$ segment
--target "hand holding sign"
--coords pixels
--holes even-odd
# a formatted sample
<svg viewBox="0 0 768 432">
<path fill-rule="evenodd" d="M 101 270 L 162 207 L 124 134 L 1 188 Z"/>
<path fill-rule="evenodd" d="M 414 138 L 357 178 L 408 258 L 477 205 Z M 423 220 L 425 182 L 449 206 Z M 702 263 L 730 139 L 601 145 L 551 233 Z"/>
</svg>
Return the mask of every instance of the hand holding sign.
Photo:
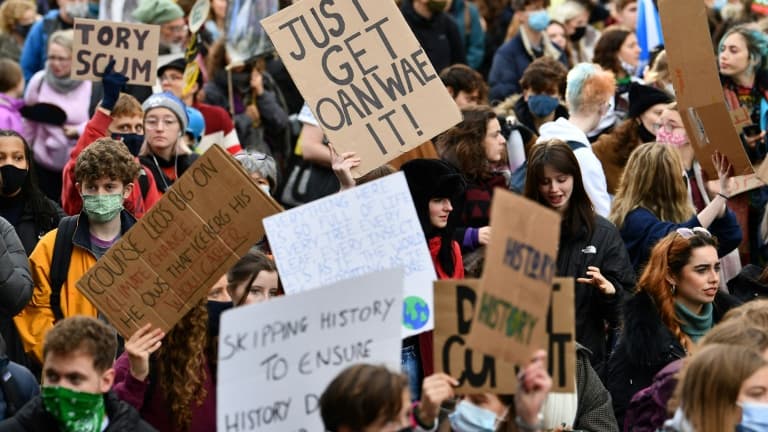
<svg viewBox="0 0 768 432">
<path fill-rule="evenodd" d="M 125 350 L 128 355 L 130 364 L 130 372 L 133 377 L 140 381 L 144 381 L 149 375 L 149 356 L 161 347 L 161 339 L 166 335 L 161 329 L 157 328 L 153 329 L 151 324 L 148 323 L 135 332 L 125 343 Z"/>
<path fill-rule="evenodd" d="M 454 397 L 454 387 L 459 385 L 458 381 L 444 373 L 436 373 L 425 378 L 422 384 L 422 397 L 417 412 L 419 423 L 425 425 L 434 425 L 437 420 L 442 403 Z"/>
<path fill-rule="evenodd" d="M 119 97 L 120 92 L 123 90 L 129 79 L 123 74 L 114 71 L 115 60 L 111 59 L 107 65 L 102 75 L 103 97 L 100 106 L 109 111 L 112 111 Z"/>
</svg>

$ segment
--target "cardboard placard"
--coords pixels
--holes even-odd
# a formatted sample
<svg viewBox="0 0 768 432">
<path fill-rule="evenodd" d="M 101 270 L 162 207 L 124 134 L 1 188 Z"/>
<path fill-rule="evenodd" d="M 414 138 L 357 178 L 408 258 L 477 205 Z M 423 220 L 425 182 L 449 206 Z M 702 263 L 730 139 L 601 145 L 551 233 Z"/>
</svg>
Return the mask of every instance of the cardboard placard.
<svg viewBox="0 0 768 432">
<path fill-rule="evenodd" d="M 515 364 L 505 362 L 492 356 L 480 353 L 467 346 L 464 338 L 470 331 L 474 316 L 479 280 L 473 279 L 441 280 L 434 282 L 435 321 L 433 336 L 434 346 L 434 372 L 443 372 L 459 380 L 459 385 L 453 389 L 460 394 L 467 394 L 488 392 L 498 394 L 514 394 L 517 389 L 517 372 Z"/>
<path fill-rule="evenodd" d="M 403 311 L 403 337 L 433 329 L 433 312 L 432 283 L 437 277 L 420 223 L 403 173 L 397 173 L 321 199 L 265 219 L 264 223 L 286 293 L 290 294 L 313 289 L 375 271 L 393 267 L 403 267 L 405 271 L 405 307 Z"/>
<path fill-rule="evenodd" d="M 434 68 L 393 1 L 355 0 L 340 2 L 328 2 L 324 0 L 303 0 L 262 21 L 285 65 L 326 135 L 340 153 L 355 151 L 362 161 L 361 166 L 353 170 L 354 177 L 358 177 L 416 147 L 461 121 L 461 115 Z"/>
<path fill-rule="evenodd" d="M 549 336 L 548 359 L 548 369 L 553 381 L 551 392 L 556 393 L 570 393 L 575 391 L 576 379 L 576 349 L 575 326 L 575 286 L 573 278 L 559 278 L 554 278 L 552 293 L 551 311 L 547 325 L 547 331 Z"/>
<path fill-rule="evenodd" d="M 491 238 L 487 249 L 483 278 L 480 284 L 474 322 L 467 338 L 468 344 L 479 351 L 515 364 L 527 364 L 536 349 L 547 348 L 546 319 L 555 270 L 560 228 L 560 216 L 554 211 L 508 191 L 496 189 L 491 206 Z"/>
<path fill-rule="evenodd" d="M 217 407 L 217 431 L 324 431 L 318 404 L 320 395 L 337 374 L 353 364 L 362 363 L 384 365 L 395 371 L 400 371 L 400 311 L 402 307 L 403 271 L 399 269 L 373 273 L 315 290 L 229 310 L 222 315 L 218 354 Z"/>
<path fill-rule="evenodd" d="M 460 382 L 455 389 L 456 393 L 467 394 L 488 392 L 496 394 L 513 394 L 517 389 L 517 375 L 518 369 L 514 363 L 509 363 L 486 354 L 479 353 L 466 344 L 464 337 L 470 332 L 478 296 L 479 279 L 465 279 L 461 280 L 441 280 L 434 283 L 435 314 L 434 341 L 434 371 L 449 374 Z M 553 380 L 552 393 L 569 393 L 575 390 L 576 347 L 575 343 L 574 282 L 572 278 L 554 278 L 551 307 L 548 317 L 547 332 L 549 337 L 548 356 L 548 371 Z"/>
<path fill-rule="evenodd" d="M 712 153 L 717 150 L 726 155 L 733 167 L 735 176 L 749 175 L 755 172 L 741 141 L 731 116 L 726 105 L 719 76 L 717 59 L 712 48 L 712 42 L 708 24 L 706 5 L 699 0 L 658 0 L 670 72 L 678 104 L 678 108 L 697 159 L 710 179 L 719 178 L 711 160 Z M 744 126 L 744 115 L 734 117 L 740 128 Z M 758 176 L 764 180 L 768 179 L 758 169 Z"/>
<path fill-rule="evenodd" d="M 167 332 L 194 306 L 203 298 L 218 279 L 265 234 L 260 220 L 281 211 L 280 206 L 260 189 L 236 161 L 217 145 L 201 156 L 146 214 L 78 281 L 77 287 L 124 337 L 128 338 L 139 328 L 149 322 Z"/>
<path fill-rule="evenodd" d="M 80 80 L 101 81 L 101 76 L 110 60 L 115 59 L 114 70 L 127 76 L 130 84 L 151 86 L 155 84 L 159 46 L 160 25 L 133 24 L 76 18 L 74 24 L 73 63 L 70 78 Z"/>
</svg>

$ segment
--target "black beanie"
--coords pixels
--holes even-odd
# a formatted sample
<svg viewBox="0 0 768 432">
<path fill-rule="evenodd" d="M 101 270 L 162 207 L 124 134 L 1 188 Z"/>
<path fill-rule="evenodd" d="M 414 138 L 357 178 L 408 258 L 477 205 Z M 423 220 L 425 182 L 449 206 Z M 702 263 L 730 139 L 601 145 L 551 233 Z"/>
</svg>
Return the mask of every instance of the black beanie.
<svg viewBox="0 0 768 432">
<path fill-rule="evenodd" d="M 629 91 L 629 117 L 636 118 L 640 117 L 643 113 L 653 106 L 659 104 L 669 104 L 674 100 L 672 96 L 665 91 L 657 88 L 636 83 L 631 83 Z"/>
<path fill-rule="evenodd" d="M 405 175 L 412 198 L 424 232 L 428 236 L 434 231 L 429 220 L 429 200 L 436 198 L 449 198 L 453 200 L 463 193 L 466 185 L 460 173 L 448 163 L 438 159 L 416 159 L 404 163 L 401 168 Z"/>
</svg>

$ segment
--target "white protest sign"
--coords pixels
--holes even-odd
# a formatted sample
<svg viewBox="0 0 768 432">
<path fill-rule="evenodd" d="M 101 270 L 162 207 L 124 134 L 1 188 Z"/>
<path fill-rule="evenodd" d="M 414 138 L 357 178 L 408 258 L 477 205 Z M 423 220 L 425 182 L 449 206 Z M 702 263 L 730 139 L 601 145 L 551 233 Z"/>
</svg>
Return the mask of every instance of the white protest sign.
<svg viewBox="0 0 768 432">
<path fill-rule="evenodd" d="M 403 318 L 403 337 L 433 329 L 433 299 L 432 284 L 436 276 L 426 241 L 403 173 L 397 173 L 334 195 L 315 201 L 268 218 L 263 221 L 286 293 L 290 294 L 312 289 L 386 268 L 401 267 L 406 271 Z"/>
<path fill-rule="evenodd" d="M 401 332 L 399 311 L 402 307 L 403 269 L 373 273 L 316 290 L 230 310 L 222 314 L 218 356 L 217 407 L 217 430 L 221 432 L 250 431 L 324 431 L 318 405 L 320 395 L 337 374 L 351 365 L 361 363 L 383 365 L 400 371 Z"/>
</svg>

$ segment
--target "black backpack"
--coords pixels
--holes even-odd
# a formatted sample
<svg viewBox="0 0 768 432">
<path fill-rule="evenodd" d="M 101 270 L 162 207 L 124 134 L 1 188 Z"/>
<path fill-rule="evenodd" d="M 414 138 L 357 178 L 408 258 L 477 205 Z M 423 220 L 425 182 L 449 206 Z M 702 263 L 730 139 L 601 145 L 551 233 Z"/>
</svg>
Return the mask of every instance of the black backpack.
<svg viewBox="0 0 768 432">
<path fill-rule="evenodd" d="M 68 216 L 60 219 L 55 241 L 49 276 L 50 278 L 50 304 L 54 317 L 54 323 L 59 321 L 64 318 L 61 306 L 61 289 L 67 277 L 71 256 L 73 249 L 73 237 L 78 221 L 78 216 Z"/>
</svg>

